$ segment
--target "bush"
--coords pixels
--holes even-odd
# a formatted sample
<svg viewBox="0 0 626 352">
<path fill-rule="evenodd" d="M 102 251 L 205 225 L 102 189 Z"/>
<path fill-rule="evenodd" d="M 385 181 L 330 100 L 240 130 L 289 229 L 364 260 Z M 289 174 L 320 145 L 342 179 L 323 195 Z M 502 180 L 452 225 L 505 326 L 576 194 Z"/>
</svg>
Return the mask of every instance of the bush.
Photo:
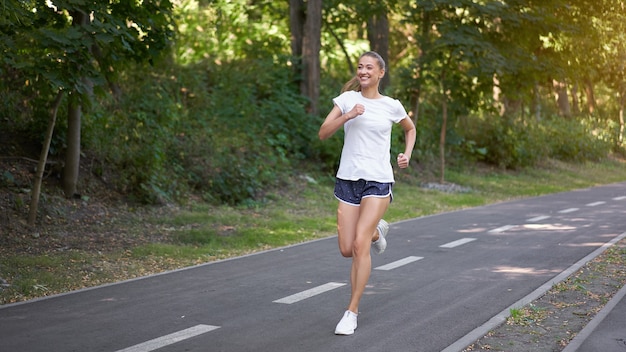
<svg viewBox="0 0 626 352">
<path fill-rule="evenodd" d="M 613 144 L 610 137 L 609 126 L 606 122 L 596 121 L 592 118 L 586 118 L 578 120 L 567 120 L 560 118 L 553 118 L 548 121 L 547 125 L 548 133 L 546 141 L 550 145 L 551 153 L 551 157 L 559 160 L 576 162 L 591 161 L 597 161 L 606 157 L 611 150 Z"/>
<path fill-rule="evenodd" d="M 305 102 L 291 82 L 291 71 L 287 66 L 269 59 L 190 67 L 175 67 L 171 72 L 140 77 L 132 72 L 128 73 L 125 84 L 127 88 L 122 103 L 107 105 L 107 101 L 92 114 L 87 143 L 95 154 L 117 175 L 114 183 L 119 189 L 133 194 L 143 202 L 152 202 L 183 198 L 191 188 L 214 202 L 236 204 L 261 197 L 264 189 L 290 171 L 294 161 L 299 161 L 311 153 L 311 139 L 316 138 L 317 124 L 304 110 Z"/>
<path fill-rule="evenodd" d="M 485 161 L 503 168 L 516 168 L 533 165 L 545 155 L 545 150 L 542 143 L 535 143 L 532 137 L 538 137 L 536 130 L 533 134 L 533 127 L 519 122 L 499 117 L 493 118 L 476 118 L 475 122 L 470 124 L 471 128 L 465 132 L 465 139 L 475 142 L 472 144 L 479 148 L 483 148 L 487 152 L 479 158 Z M 474 153 L 471 157 L 477 157 Z"/>
<path fill-rule="evenodd" d="M 566 119 L 559 117 L 555 117 L 537 121 L 533 120 L 529 121 L 516 120 L 498 117 L 476 118 L 472 125 L 465 133 L 464 139 L 474 141 L 476 146 L 487 151 L 482 160 L 500 167 L 512 169 L 533 166 L 549 158 L 566 161 L 580 162 L 590 160 L 599 160 L 607 156 L 611 149 L 611 143 L 608 137 L 607 128 L 589 119 Z"/>
</svg>

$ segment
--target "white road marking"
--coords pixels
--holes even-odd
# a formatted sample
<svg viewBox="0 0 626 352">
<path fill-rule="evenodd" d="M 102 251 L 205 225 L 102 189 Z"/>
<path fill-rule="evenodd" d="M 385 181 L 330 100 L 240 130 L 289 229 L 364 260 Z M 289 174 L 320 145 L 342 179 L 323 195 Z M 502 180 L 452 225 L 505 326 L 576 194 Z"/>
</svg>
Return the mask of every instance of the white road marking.
<svg viewBox="0 0 626 352">
<path fill-rule="evenodd" d="M 328 282 L 329 283 L 292 295 L 273 301 L 274 303 L 291 304 L 314 296 L 346 285 L 345 283 Z"/>
<path fill-rule="evenodd" d="M 439 247 L 444 248 L 452 248 L 471 242 L 477 240 L 474 238 L 465 238 L 455 241 L 439 246 Z"/>
<path fill-rule="evenodd" d="M 390 263 L 375 268 L 375 270 L 380 270 L 389 271 L 416 261 L 423 259 L 423 257 L 411 256 L 410 256 L 403 259 Z"/>
<path fill-rule="evenodd" d="M 167 335 L 117 351 L 118 352 L 148 352 L 197 336 L 217 329 L 220 327 L 201 324 L 190 328 Z"/>
<path fill-rule="evenodd" d="M 481 338 L 491 330 L 502 324 L 510 315 L 512 308 L 519 308 L 527 305 L 536 299 L 542 296 L 555 285 L 564 280 L 572 274 L 577 271 L 587 263 L 598 256 L 613 245 L 626 237 L 626 232 L 604 244 L 593 252 L 560 273 L 526 296 L 509 306 L 482 325 L 476 328 L 440 352 L 457 352 L 463 350 L 472 343 Z"/>
<path fill-rule="evenodd" d="M 538 217 L 531 218 L 526 221 L 527 222 L 538 222 L 550 218 L 550 216 L 536 216 Z"/>
<path fill-rule="evenodd" d="M 595 202 L 587 204 L 585 205 L 591 207 L 592 207 L 604 204 L 606 203 L 603 201 L 597 201 L 599 202 Z"/>
<path fill-rule="evenodd" d="M 626 196 L 619 196 L 621 197 L 616 197 L 612 199 L 614 200 L 622 200 L 626 199 Z"/>
<path fill-rule="evenodd" d="M 508 230 L 516 227 L 516 225 L 507 225 L 488 231 L 488 233 L 499 233 L 504 232 Z"/>
<path fill-rule="evenodd" d="M 579 208 L 567 208 L 569 209 L 565 209 L 558 212 L 562 214 L 574 212 L 579 210 Z"/>
</svg>

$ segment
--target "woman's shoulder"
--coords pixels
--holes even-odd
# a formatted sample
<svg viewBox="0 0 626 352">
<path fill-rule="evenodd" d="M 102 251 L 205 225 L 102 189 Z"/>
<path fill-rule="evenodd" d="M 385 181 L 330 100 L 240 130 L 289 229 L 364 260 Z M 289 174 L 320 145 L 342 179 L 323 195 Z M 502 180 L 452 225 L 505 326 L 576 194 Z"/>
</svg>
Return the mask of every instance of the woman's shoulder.
<svg viewBox="0 0 626 352">
<path fill-rule="evenodd" d="M 361 95 L 361 93 L 357 91 L 352 90 L 348 90 L 344 92 L 343 92 L 338 96 L 341 97 L 360 97 Z"/>
<path fill-rule="evenodd" d="M 399 99 L 394 98 L 387 96 L 383 96 L 385 97 L 381 100 L 384 100 L 384 104 L 392 111 L 394 116 L 404 118 L 407 114 L 405 107 Z"/>
<path fill-rule="evenodd" d="M 381 99 L 385 104 L 396 105 L 402 105 L 402 103 L 397 99 L 389 96 L 383 95 Z"/>
<path fill-rule="evenodd" d="M 353 103 L 361 97 L 360 92 L 350 90 L 348 91 L 343 92 L 333 99 L 333 101 L 338 102 L 347 102 L 345 103 L 351 102 Z"/>
</svg>

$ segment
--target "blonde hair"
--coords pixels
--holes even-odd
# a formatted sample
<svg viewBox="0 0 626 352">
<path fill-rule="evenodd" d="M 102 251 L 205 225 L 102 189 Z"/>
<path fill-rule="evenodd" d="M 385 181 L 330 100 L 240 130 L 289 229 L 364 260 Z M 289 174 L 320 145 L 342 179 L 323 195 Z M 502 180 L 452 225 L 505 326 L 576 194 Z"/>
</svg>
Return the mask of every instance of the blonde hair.
<svg viewBox="0 0 626 352">
<path fill-rule="evenodd" d="M 345 83 L 341 90 L 341 93 L 348 91 L 357 91 L 357 92 L 361 91 L 361 87 L 358 76 L 355 76 Z M 379 68 L 382 70 L 386 70 L 386 65 L 384 60 L 381 55 L 374 51 L 370 51 L 363 53 L 359 58 L 359 62 L 361 58 L 367 56 L 372 57 L 378 61 Z"/>
</svg>

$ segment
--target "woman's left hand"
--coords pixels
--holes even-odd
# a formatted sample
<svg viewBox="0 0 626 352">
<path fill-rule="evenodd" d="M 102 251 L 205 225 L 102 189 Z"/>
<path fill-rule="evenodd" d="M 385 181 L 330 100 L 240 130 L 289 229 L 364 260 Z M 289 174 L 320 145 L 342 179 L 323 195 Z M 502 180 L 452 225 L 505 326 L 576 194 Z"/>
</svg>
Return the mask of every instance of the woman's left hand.
<svg viewBox="0 0 626 352">
<path fill-rule="evenodd" d="M 398 154 L 397 159 L 398 166 L 401 168 L 407 168 L 409 164 L 410 157 L 409 157 L 403 153 L 399 153 L 401 154 Z"/>
</svg>

